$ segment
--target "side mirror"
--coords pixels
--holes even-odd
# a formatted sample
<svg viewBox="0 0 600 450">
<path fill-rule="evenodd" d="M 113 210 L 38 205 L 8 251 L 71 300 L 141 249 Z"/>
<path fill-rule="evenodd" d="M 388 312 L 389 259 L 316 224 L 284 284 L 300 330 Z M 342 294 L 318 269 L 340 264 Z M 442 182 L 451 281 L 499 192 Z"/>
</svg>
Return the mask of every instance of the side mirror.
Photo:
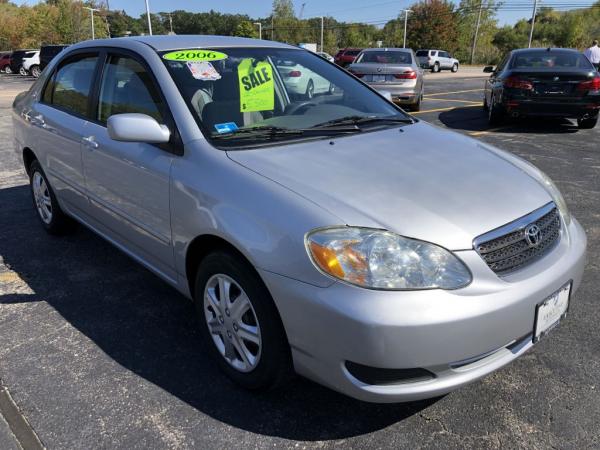
<svg viewBox="0 0 600 450">
<path fill-rule="evenodd" d="M 160 143 L 167 143 L 170 138 L 170 130 L 164 125 L 159 124 L 155 119 L 145 114 L 133 113 L 126 113 L 124 114 L 117 114 L 109 117 L 107 123 L 107 128 L 110 138 L 117 141 L 129 142 Z"/>
<path fill-rule="evenodd" d="M 391 102 L 393 102 L 392 95 L 390 91 L 382 90 L 380 91 L 378 91 L 385 99 Z"/>
<path fill-rule="evenodd" d="M 493 73 L 494 71 L 494 66 L 485 66 L 483 70 L 484 73 Z"/>
</svg>

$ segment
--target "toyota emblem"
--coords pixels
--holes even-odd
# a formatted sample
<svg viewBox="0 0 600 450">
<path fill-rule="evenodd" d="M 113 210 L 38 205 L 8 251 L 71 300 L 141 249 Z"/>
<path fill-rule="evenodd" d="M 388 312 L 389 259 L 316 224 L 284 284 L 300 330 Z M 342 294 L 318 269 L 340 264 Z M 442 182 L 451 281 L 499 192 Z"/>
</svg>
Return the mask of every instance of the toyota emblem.
<svg viewBox="0 0 600 450">
<path fill-rule="evenodd" d="M 542 238 L 542 232 L 538 225 L 532 224 L 525 229 L 525 239 L 530 248 L 538 247 L 541 242 Z"/>
</svg>

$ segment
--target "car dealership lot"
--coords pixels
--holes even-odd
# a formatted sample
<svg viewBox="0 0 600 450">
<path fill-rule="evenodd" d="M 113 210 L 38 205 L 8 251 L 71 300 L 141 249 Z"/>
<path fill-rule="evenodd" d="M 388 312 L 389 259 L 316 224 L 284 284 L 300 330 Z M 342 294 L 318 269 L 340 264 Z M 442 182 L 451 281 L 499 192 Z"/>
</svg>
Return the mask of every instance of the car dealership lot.
<svg viewBox="0 0 600 450">
<path fill-rule="evenodd" d="M 516 153 L 539 166 L 558 183 L 572 211 L 588 232 L 589 248 L 588 265 L 583 284 L 575 296 L 566 322 L 524 357 L 482 381 L 437 400 L 401 405 L 376 405 L 360 403 L 299 378 L 284 390 L 263 394 L 246 393 L 227 381 L 205 354 L 196 326 L 192 307 L 183 297 L 83 227 L 67 238 L 47 237 L 36 219 L 21 163 L 12 151 L 10 105 L 16 93 L 29 87 L 30 81 L 21 77 L 0 75 L 0 331 L 0 380 L 47 448 L 144 447 L 156 448 L 314 446 L 425 448 L 488 448 L 527 447 L 594 448 L 600 446 L 600 334 L 597 330 L 600 281 L 600 129 L 581 131 L 567 121 L 513 123 L 490 130 L 481 107 L 483 77 L 464 77 L 459 74 L 427 74 L 424 105 L 416 116 Z M 0 420 L 0 444 L 4 428 Z"/>
</svg>

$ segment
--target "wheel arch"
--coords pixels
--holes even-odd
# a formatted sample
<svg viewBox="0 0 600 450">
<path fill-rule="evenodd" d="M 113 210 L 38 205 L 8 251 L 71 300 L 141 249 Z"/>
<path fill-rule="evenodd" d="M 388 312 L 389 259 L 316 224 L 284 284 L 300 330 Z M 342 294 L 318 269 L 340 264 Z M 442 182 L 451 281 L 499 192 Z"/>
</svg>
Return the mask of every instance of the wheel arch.
<svg viewBox="0 0 600 450">
<path fill-rule="evenodd" d="M 30 168 L 33 161 L 38 160 L 38 159 L 33 150 L 28 147 L 25 147 L 22 152 L 23 157 L 23 161 L 27 175 L 30 175 Z"/>
</svg>

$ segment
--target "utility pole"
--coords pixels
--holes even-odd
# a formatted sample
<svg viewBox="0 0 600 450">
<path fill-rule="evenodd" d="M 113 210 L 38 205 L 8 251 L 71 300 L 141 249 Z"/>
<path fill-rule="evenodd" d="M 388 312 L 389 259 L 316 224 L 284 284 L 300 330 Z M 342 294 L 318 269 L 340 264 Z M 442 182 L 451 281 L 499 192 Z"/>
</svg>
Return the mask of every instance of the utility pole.
<svg viewBox="0 0 600 450">
<path fill-rule="evenodd" d="M 94 11 L 98 11 L 100 10 L 89 7 L 84 7 L 84 8 L 89 10 L 90 12 L 91 24 L 91 28 L 92 40 L 96 39 L 95 38 L 94 18 L 94 14 L 93 16 Z"/>
<path fill-rule="evenodd" d="M 259 39 L 262 39 L 262 23 L 260 22 L 254 22 L 254 25 L 258 25 L 259 29 Z"/>
<path fill-rule="evenodd" d="M 406 9 L 402 10 L 404 13 L 404 31 L 403 48 L 406 48 L 407 32 L 407 22 L 408 14 L 412 12 L 413 11 L 409 9 Z"/>
<path fill-rule="evenodd" d="M 537 4 L 538 0 L 534 0 L 533 12 L 531 22 L 531 27 L 530 31 L 528 48 L 531 48 L 532 41 L 534 28 L 535 21 L 537 10 Z"/>
<path fill-rule="evenodd" d="M 168 13 L 170 26 L 170 34 L 172 35 L 174 34 L 173 29 L 172 18 L 172 14 L 170 13 Z"/>
<path fill-rule="evenodd" d="M 474 57 L 477 43 L 478 33 L 479 31 L 482 12 L 483 0 L 480 0 L 479 6 L 479 10 L 477 19 L 475 32 L 473 42 L 471 53 L 470 62 L 471 66 L 474 62 Z"/>
<path fill-rule="evenodd" d="M 153 35 L 152 31 L 151 18 L 150 14 L 149 1 L 147 0 L 145 0 L 146 10 L 148 26 L 149 35 Z"/>
<path fill-rule="evenodd" d="M 271 40 L 274 41 L 274 10 L 272 14 L 271 33 Z"/>
<path fill-rule="evenodd" d="M 320 40 L 320 44 L 321 52 L 324 52 L 324 18 L 325 17 L 321 16 L 321 25 Z"/>
</svg>

